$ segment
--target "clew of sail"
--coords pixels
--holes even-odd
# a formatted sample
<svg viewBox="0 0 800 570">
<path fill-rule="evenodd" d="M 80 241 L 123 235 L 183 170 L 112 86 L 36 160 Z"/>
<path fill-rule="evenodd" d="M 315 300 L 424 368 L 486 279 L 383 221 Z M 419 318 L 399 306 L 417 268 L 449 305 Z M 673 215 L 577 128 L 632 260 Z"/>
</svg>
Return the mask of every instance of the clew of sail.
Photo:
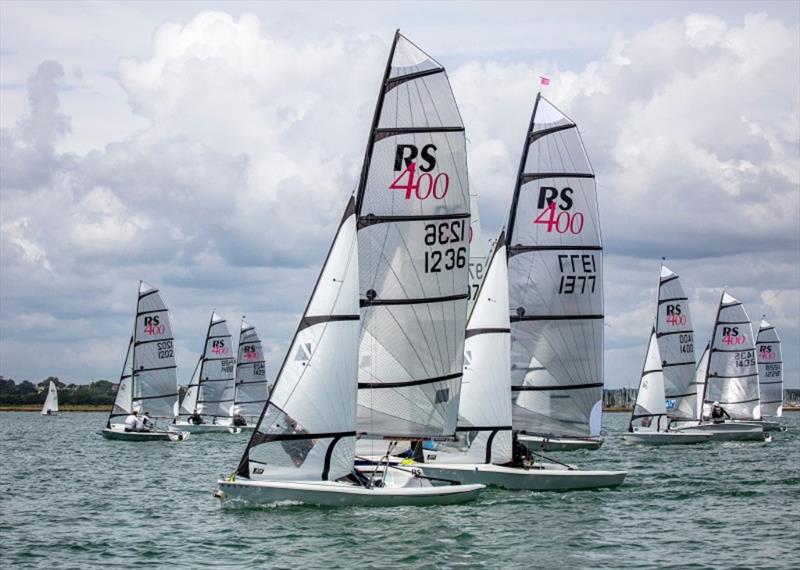
<svg viewBox="0 0 800 570">
<path fill-rule="evenodd" d="M 236 372 L 236 388 L 234 412 L 249 417 L 258 417 L 267 400 L 269 390 L 265 369 L 265 361 L 261 342 L 254 326 L 248 323 L 243 318 L 240 331 Z"/>
<path fill-rule="evenodd" d="M 662 365 L 662 357 L 660 353 L 655 326 L 651 333 L 644 362 L 637 396 L 628 431 L 633 431 L 634 427 L 640 431 L 665 431 L 667 426 L 667 410 L 664 396 L 665 388 L 665 380 Z"/>
<path fill-rule="evenodd" d="M 681 285 L 679 276 L 662 264 L 659 281 L 656 329 L 659 350 L 663 363 L 663 370 L 665 397 L 670 405 L 668 411 L 670 417 L 679 420 L 693 420 L 696 407 L 697 392 L 694 385 L 695 371 L 695 361 L 693 329 L 689 308 L 688 299 Z"/>
<path fill-rule="evenodd" d="M 599 435 L 601 425 L 603 374 L 603 306 L 602 249 L 595 177 L 575 123 L 539 94 L 536 99 L 521 158 L 508 224 L 508 267 L 511 328 L 511 359 L 514 429 L 527 434 L 582 437 Z"/>
<path fill-rule="evenodd" d="M 233 413 L 235 386 L 235 359 L 233 349 L 232 338 L 225 319 L 212 311 L 205 342 L 204 350 L 201 360 L 199 376 L 199 387 L 197 395 L 196 406 L 197 411 L 205 416 L 222 417 L 231 417 Z"/>
<path fill-rule="evenodd" d="M 398 32 L 395 36 L 375 112 L 357 195 L 361 328 L 358 369 L 358 430 L 372 438 L 403 439 L 450 438 L 455 434 L 462 370 L 468 287 L 469 235 L 469 196 L 464 127 L 444 68 Z"/>
<path fill-rule="evenodd" d="M 178 414 L 178 388 L 173 338 L 169 313 L 157 289 L 142 281 L 139 290 L 133 346 L 132 364 L 133 374 L 131 379 L 132 387 L 132 407 L 153 417 L 172 418 Z"/>
<path fill-rule="evenodd" d="M 751 322 L 741 302 L 726 292 L 723 292 L 720 303 L 710 345 L 709 359 L 706 377 L 704 404 L 710 404 L 717 400 L 733 419 L 746 420 L 761 420 L 758 372 L 755 343 Z"/>
<path fill-rule="evenodd" d="M 756 346 L 757 352 L 761 412 L 762 416 L 782 417 L 783 389 L 782 359 L 780 339 L 774 326 L 762 319 L 758 333 Z"/>
<path fill-rule="evenodd" d="M 508 396 L 511 391 L 510 364 L 510 326 L 508 312 L 508 293 L 505 237 L 502 233 L 495 245 L 466 328 L 464 374 L 462 383 L 458 424 L 457 430 L 460 442 L 466 443 L 463 452 L 452 461 L 467 463 L 506 463 L 512 461 L 511 402 Z"/>
<path fill-rule="evenodd" d="M 355 453 L 357 352 L 359 331 L 358 286 L 358 250 L 356 242 L 355 204 L 352 197 L 267 402 L 238 467 L 237 475 L 254 479 L 305 481 L 335 480 L 351 472 Z"/>
</svg>

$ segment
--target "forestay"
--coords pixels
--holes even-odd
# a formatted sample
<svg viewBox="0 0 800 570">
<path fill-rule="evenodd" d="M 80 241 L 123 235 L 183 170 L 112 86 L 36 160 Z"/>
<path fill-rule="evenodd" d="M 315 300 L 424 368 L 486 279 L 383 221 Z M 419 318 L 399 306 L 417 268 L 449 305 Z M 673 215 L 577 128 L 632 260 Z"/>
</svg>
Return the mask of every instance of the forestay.
<svg viewBox="0 0 800 570">
<path fill-rule="evenodd" d="M 151 417 L 172 418 L 178 414 L 178 388 L 173 338 L 169 313 L 157 289 L 144 282 L 140 282 L 134 337 L 132 363 L 133 370 L 132 383 L 132 409 L 138 409 L 140 413 L 148 412 Z"/>
<path fill-rule="evenodd" d="M 509 397 L 511 390 L 510 367 L 510 327 L 508 311 L 508 291 L 505 237 L 502 233 L 495 245 L 466 329 L 464 372 L 457 429 L 461 452 L 440 460 L 449 462 L 502 464 L 512 461 L 511 403 Z"/>
<path fill-rule="evenodd" d="M 244 416 L 253 417 L 259 416 L 267 400 L 268 392 L 268 383 L 265 371 L 265 363 L 262 345 L 254 326 L 243 320 L 241 325 L 238 349 L 238 355 L 236 373 L 236 388 L 234 412 Z"/>
<path fill-rule="evenodd" d="M 669 416 L 674 419 L 683 420 L 693 420 L 696 407 L 697 392 L 694 386 L 695 364 L 693 329 L 689 308 L 688 298 L 682 288 L 679 276 L 662 264 L 659 281 L 656 329 L 658 347 L 663 363 L 663 374 L 665 394 Z"/>
<path fill-rule="evenodd" d="M 762 319 L 757 339 L 757 354 L 759 378 L 760 402 L 762 416 L 769 416 L 778 417 L 782 416 L 783 390 L 782 361 L 780 339 L 774 326 Z"/>
<path fill-rule="evenodd" d="M 512 341 L 511 356 L 514 428 L 522 433 L 552 436 L 599 436 L 601 424 L 603 375 L 603 309 L 602 246 L 594 175 L 576 124 L 538 94 L 524 145 L 508 223 L 508 262 Z"/>
<path fill-rule="evenodd" d="M 370 133 L 357 196 L 359 254 L 359 293 L 362 324 L 360 337 L 358 379 L 358 429 L 373 438 L 414 439 L 454 437 L 461 381 L 468 288 L 469 232 L 469 197 L 464 128 L 443 66 L 397 32 L 391 50 Z"/>
<path fill-rule="evenodd" d="M 637 430 L 656 431 L 666 431 L 668 421 L 666 405 L 664 396 L 665 380 L 662 365 L 662 360 L 657 339 L 657 334 L 655 326 L 651 333 L 643 366 L 637 397 L 629 426 L 629 431 L 633 431 L 634 426 Z"/>
<path fill-rule="evenodd" d="M 352 198 L 345 214 L 265 407 L 237 470 L 238 475 L 255 479 L 303 481 L 335 480 L 351 472 L 355 453 L 357 352 L 359 331 L 358 289 L 358 255 L 356 241 L 356 219 L 354 202 Z"/>
<path fill-rule="evenodd" d="M 760 419 L 758 368 L 756 358 L 755 341 L 750 320 L 741 302 L 723 291 L 712 336 L 705 390 L 704 403 L 710 404 L 717 400 L 733 419 L 746 420 Z"/>
<path fill-rule="evenodd" d="M 235 360 L 233 353 L 232 339 L 225 319 L 213 311 L 209 324 L 200 366 L 199 379 L 199 388 L 195 410 L 205 416 L 222 417 L 231 417 L 233 413 L 234 398 Z"/>
</svg>

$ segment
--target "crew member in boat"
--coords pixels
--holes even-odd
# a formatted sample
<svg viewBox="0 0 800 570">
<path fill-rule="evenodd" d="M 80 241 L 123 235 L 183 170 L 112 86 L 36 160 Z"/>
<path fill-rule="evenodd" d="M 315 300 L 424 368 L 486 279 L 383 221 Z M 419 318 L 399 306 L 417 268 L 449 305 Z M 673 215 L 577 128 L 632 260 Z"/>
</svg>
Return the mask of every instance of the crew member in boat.
<svg viewBox="0 0 800 570">
<path fill-rule="evenodd" d="M 247 426 L 247 424 L 246 420 L 241 414 L 237 413 L 233 416 L 232 421 L 232 425 L 238 427 Z"/>
<path fill-rule="evenodd" d="M 527 448 L 521 441 L 520 443 L 517 432 L 512 432 L 512 458 L 511 467 L 527 467 L 530 462 L 531 458 Z"/>
<path fill-rule="evenodd" d="M 140 421 L 140 425 L 136 427 L 138 427 L 137 431 L 149 432 L 154 430 L 154 425 L 149 415 L 149 412 L 145 411 L 143 417 Z"/>
<path fill-rule="evenodd" d="M 189 416 L 188 421 L 194 425 L 199 425 L 205 423 L 201 415 L 196 411 L 191 415 Z"/>
<path fill-rule="evenodd" d="M 140 422 L 138 418 L 138 410 L 134 409 L 126 418 L 124 422 L 124 428 L 125 432 L 132 432 L 139 431 L 138 426 Z"/>
<path fill-rule="evenodd" d="M 725 409 L 721 407 L 720 403 L 718 401 L 714 401 L 712 407 L 711 414 L 711 418 L 714 423 L 724 423 L 725 419 L 731 419 L 731 417 Z"/>
</svg>

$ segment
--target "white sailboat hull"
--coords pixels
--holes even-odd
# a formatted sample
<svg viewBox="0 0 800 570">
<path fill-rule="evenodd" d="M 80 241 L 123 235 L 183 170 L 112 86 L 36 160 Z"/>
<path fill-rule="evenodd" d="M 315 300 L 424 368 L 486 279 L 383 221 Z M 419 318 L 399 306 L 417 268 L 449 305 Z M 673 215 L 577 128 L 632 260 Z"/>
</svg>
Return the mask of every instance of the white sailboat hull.
<svg viewBox="0 0 800 570">
<path fill-rule="evenodd" d="M 177 432 L 181 431 L 195 434 L 216 433 L 240 433 L 244 431 L 252 432 L 255 428 L 255 425 L 247 426 L 236 426 L 217 424 L 212 424 L 208 423 L 204 424 L 178 423 L 168 425 L 168 430 Z"/>
<path fill-rule="evenodd" d="M 541 451 L 568 451 L 584 449 L 591 450 L 595 450 L 600 448 L 604 441 L 603 437 L 589 437 L 585 438 L 565 437 L 544 437 L 528 435 L 518 435 L 519 441 L 525 445 L 529 450 L 534 452 Z"/>
<path fill-rule="evenodd" d="M 786 431 L 787 427 L 781 423 L 777 421 L 763 420 L 761 423 L 764 431 L 767 432 L 782 431 Z"/>
<path fill-rule="evenodd" d="M 621 485 L 627 475 L 627 471 L 587 471 L 572 469 L 559 465 L 535 465 L 531 469 L 509 467 L 490 464 L 455 464 L 415 463 L 413 467 L 421 469 L 425 476 L 454 480 L 464 484 L 480 484 L 513 490 L 562 491 L 613 487 Z"/>
<path fill-rule="evenodd" d="M 769 441 L 770 436 L 765 433 L 759 422 L 724 422 L 720 423 L 697 423 L 673 428 L 675 432 L 681 433 L 702 434 L 711 434 L 711 441 Z"/>
<path fill-rule="evenodd" d="M 629 444 L 652 445 L 656 445 L 695 444 L 709 442 L 714 437 L 712 433 L 698 433 L 678 431 L 661 432 L 651 431 L 642 431 L 640 432 L 627 433 L 623 435 L 624 442 Z"/>
<path fill-rule="evenodd" d="M 323 506 L 372 506 L 379 507 L 445 505 L 462 503 L 474 500 L 485 485 L 466 485 L 392 488 L 388 487 L 369 488 L 341 482 L 291 482 L 238 480 L 236 481 L 218 481 L 218 488 L 215 494 L 227 506 L 260 506 L 287 503 L 309 504 Z"/>
<path fill-rule="evenodd" d="M 144 441 L 184 441 L 189 438 L 189 433 L 177 431 L 128 432 L 118 429 L 114 429 L 104 428 L 101 433 L 104 438 L 110 440 L 143 442 Z"/>
</svg>

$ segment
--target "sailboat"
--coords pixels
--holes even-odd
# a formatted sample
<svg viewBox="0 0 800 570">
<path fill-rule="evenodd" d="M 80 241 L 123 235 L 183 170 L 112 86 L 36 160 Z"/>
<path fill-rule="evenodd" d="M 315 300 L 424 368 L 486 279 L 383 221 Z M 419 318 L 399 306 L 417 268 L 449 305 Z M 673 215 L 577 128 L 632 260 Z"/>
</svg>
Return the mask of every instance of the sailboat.
<svg viewBox="0 0 800 570">
<path fill-rule="evenodd" d="M 598 449 L 603 441 L 601 436 L 603 373 L 603 260 L 595 177 L 576 124 L 538 93 L 525 139 L 507 225 L 509 298 L 511 314 L 511 363 L 513 424 L 522 442 L 532 450 Z"/>
<path fill-rule="evenodd" d="M 174 432 L 156 429 L 152 431 L 125 431 L 124 418 L 135 411 L 142 417 L 146 414 L 154 421 L 172 419 L 178 412 L 178 388 L 172 331 L 169 313 L 157 289 L 145 282 L 140 280 L 133 335 L 130 339 L 114 403 L 105 428 L 101 433 L 105 439 L 132 441 L 154 441 L 158 440 L 183 441 L 190 435 L 182 430 Z"/>
<path fill-rule="evenodd" d="M 782 360 L 780 339 L 774 326 L 762 318 L 756 342 L 756 349 L 759 377 L 760 406 L 762 417 L 762 424 L 765 431 L 782 431 L 786 429 L 779 421 L 766 419 L 770 418 L 778 418 L 782 417 L 783 389 Z"/>
<path fill-rule="evenodd" d="M 712 433 L 714 441 L 769 441 L 769 435 L 764 433 L 761 423 L 758 371 L 754 338 L 751 323 L 742 303 L 724 290 L 720 300 L 711 340 L 701 359 L 699 386 L 702 386 L 702 394 L 697 404 L 697 421 L 676 422 L 674 429 L 680 431 Z M 732 420 L 720 421 L 710 421 L 711 404 L 719 403 L 730 416 Z"/>
<path fill-rule="evenodd" d="M 207 329 L 203 352 L 199 359 L 186 393 L 180 406 L 180 415 L 168 429 L 175 431 L 183 431 L 193 433 L 239 433 L 241 428 L 233 426 L 235 367 L 236 362 L 231 336 L 225 319 L 213 310 Z"/>
<path fill-rule="evenodd" d="M 57 386 L 55 381 L 51 380 L 48 387 L 48 391 L 41 413 L 43 415 L 54 415 L 59 412 Z"/>
<path fill-rule="evenodd" d="M 247 423 L 238 426 L 245 430 L 253 430 L 266 401 L 269 393 L 269 384 L 266 377 L 264 356 L 261 341 L 253 325 L 246 322 L 243 318 L 241 323 L 237 357 L 234 404 L 234 424 L 237 416 Z"/>
<path fill-rule="evenodd" d="M 411 470 L 385 466 L 367 473 L 354 469 L 356 431 L 372 439 L 422 439 L 455 433 L 455 418 L 450 401 L 458 396 L 467 292 L 467 221 L 469 217 L 464 132 L 443 68 L 397 31 L 395 35 L 380 92 L 356 198 L 350 202 L 266 406 L 234 477 L 218 483 L 217 496 L 227 502 L 264 503 L 286 500 L 325 505 L 421 505 L 458 503 L 474 499 L 484 485 L 437 485 Z"/>
<path fill-rule="evenodd" d="M 505 236 L 502 232 L 495 245 L 466 328 L 465 361 L 457 431 L 460 439 L 453 445 L 442 444 L 437 450 L 425 452 L 424 463 L 413 463 L 428 476 L 468 483 L 479 483 L 511 489 L 544 490 L 569 490 L 616 486 L 622 483 L 626 475 L 625 471 L 583 471 L 567 465 L 553 462 L 529 462 L 514 457 L 512 427 L 510 346 L 510 322 L 508 308 L 508 280 Z"/>
</svg>

